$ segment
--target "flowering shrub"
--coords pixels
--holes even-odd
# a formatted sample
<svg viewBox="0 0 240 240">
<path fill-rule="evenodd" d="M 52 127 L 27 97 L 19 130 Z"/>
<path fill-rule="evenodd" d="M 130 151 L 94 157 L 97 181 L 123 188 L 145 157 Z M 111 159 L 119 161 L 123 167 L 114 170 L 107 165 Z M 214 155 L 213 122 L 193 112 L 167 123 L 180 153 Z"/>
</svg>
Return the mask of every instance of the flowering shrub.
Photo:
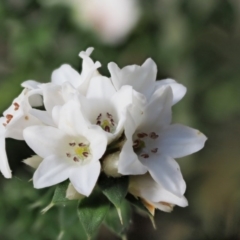
<svg viewBox="0 0 240 240">
<path fill-rule="evenodd" d="M 132 65 L 121 69 L 114 63 L 109 63 L 108 67 L 111 77 L 102 76 L 98 71 L 101 65 L 90 58 L 93 48 L 89 48 L 78 55 L 83 59 L 81 75 L 69 65 L 65 64 L 52 73 L 51 82 L 43 84 L 32 80 L 22 83 L 23 90 L 1 117 L 0 131 L 1 135 L 0 170 L 7 179 L 12 177 L 5 150 L 5 138 L 11 138 L 25 141 L 36 154 L 23 162 L 35 169 L 33 180 L 34 188 L 43 188 L 56 185 L 56 189 L 52 201 L 45 211 L 56 204 L 65 203 L 71 200 L 79 200 L 78 207 L 78 215 L 89 239 L 95 232 L 103 221 L 118 235 L 125 236 L 129 220 L 127 201 L 144 211 L 150 216 L 154 216 L 155 208 L 167 212 L 172 211 L 175 205 L 185 207 L 189 204 L 184 196 L 186 185 L 181 173 L 179 166 L 175 159 L 189 155 L 202 149 L 207 138 L 197 130 L 178 124 L 171 124 L 171 107 L 183 98 L 187 89 L 182 85 L 171 79 L 156 81 L 157 67 L 152 59 L 147 59 L 142 66 Z M 117 215 L 112 214 L 113 210 L 111 206 L 115 206 Z"/>
</svg>

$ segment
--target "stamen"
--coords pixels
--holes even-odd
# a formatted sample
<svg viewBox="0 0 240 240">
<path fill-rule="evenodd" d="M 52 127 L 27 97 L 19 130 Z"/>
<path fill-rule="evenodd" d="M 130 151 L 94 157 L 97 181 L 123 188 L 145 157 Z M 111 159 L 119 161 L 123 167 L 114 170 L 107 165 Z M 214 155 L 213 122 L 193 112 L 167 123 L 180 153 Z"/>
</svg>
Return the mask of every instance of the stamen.
<svg viewBox="0 0 240 240">
<path fill-rule="evenodd" d="M 98 120 L 96 124 L 99 125 L 101 125 L 101 121 Z"/>
<path fill-rule="evenodd" d="M 69 157 L 70 159 L 71 155 L 70 153 L 66 153 L 67 157 Z"/>
<path fill-rule="evenodd" d="M 84 143 L 79 143 L 78 145 L 79 147 L 86 146 Z"/>
<path fill-rule="evenodd" d="M 140 141 L 139 140 L 135 140 L 133 146 L 133 148 L 138 148 Z"/>
<path fill-rule="evenodd" d="M 105 126 L 104 130 L 107 132 L 110 132 L 110 127 L 109 126 Z"/>
<path fill-rule="evenodd" d="M 82 153 L 84 157 L 88 157 L 89 153 L 88 152 L 84 152 Z"/>
<path fill-rule="evenodd" d="M 72 159 L 76 162 L 79 162 L 79 159 L 76 157 L 75 157 Z"/>
<path fill-rule="evenodd" d="M 19 109 L 20 105 L 19 104 L 15 102 L 15 103 L 12 104 L 15 106 L 14 110 L 17 111 Z"/>
<path fill-rule="evenodd" d="M 157 153 L 158 149 L 159 148 L 155 148 L 150 151 L 153 153 Z"/>
<path fill-rule="evenodd" d="M 139 156 L 142 156 L 144 158 L 149 158 L 149 155 L 144 153 Z"/>
<path fill-rule="evenodd" d="M 7 120 L 7 124 L 8 123 L 12 120 L 13 116 L 14 115 L 8 114 L 6 116 Z"/>
<path fill-rule="evenodd" d="M 75 143 L 69 143 L 70 146 L 73 147 L 77 144 Z"/>
<path fill-rule="evenodd" d="M 153 139 L 156 139 L 160 136 L 155 133 L 155 132 L 151 132 L 149 135 L 149 137 Z"/>
<path fill-rule="evenodd" d="M 136 135 L 140 138 L 143 138 L 148 136 L 148 134 L 144 133 L 140 133 Z"/>
<path fill-rule="evenodd" d="M 112 119 L 112 115 L 107 112 L 107 117 Z"/>
<path fill-rule="evenodd" d="M 114 121 L 112 118 L 110 121 L 113 126 L 115 126 Z"/>
<path fill-rule="evenodd" d="M 99 114 L 97 118 L 97 120 L 100 120 L 102 115 L 103 114 Z"/>
</svg>

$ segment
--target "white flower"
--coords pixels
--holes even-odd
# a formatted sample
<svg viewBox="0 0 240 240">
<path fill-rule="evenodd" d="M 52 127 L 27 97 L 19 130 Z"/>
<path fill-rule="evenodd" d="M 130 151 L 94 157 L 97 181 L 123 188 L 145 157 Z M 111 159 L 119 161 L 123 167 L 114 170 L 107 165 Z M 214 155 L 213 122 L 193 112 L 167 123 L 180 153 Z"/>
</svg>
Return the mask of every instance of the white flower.
<svg viewBox="0 0 240 240">
<path fill-rule="evenodd" d="M 118 91 L 115 90 L 112 84 L 110 79 L 102 76 L 91 78 L 89 87 L 87 92 L 86 97 L 80 97 L 80 101 L 82 108 L 83 113 L 86 118 L 90 123 L 94 125 L 98 125 L 102 128 L 108 139 L 109 143 L 120 136 L 124 129 L 124 125 L 126 120 L 126 115 L 127 107 L 137 102 L 137 93 L 134 93 L 131 86 L 124 86 Z"/>
<path fill-rule="evenodd" d="M 186 186 L 181 173 L 179 166 L 173 158 L 178 158 L 183 157 L 198 151 L 203 147 L 206 140 L 205 136 L 197 130 L 178 124 L 171 124 L 172 91 L 170 87 L 158 89 L 148 104 L 143 112 L 139 112 L 139 116 L 135 116 L 128 112 L 127 120 L 125 129 L 125 133 L 127 140 L 122 149 L 119 162 L 119 173 L 126 175 L 134 175 L 143 174 L 148 171 L 156 182 L 162 185 L 167 190 L 178 196 L 182 196 L 185 191 Z"/>
<path fill-rule="evenodd" d="M 183 207 L 187 207 L 188 203 L 186 199 L 182 194 L 182 196 L 178 196 L 164 189 L 162 185 L 154 181 L 152 177 L 148 174 L 144 174 L 146 175 L 130 176 L 129 188 L 128 191 L 132 194 L 137 197 L 140 197 L 143 202 L 143 203 L 150 211 L 154 216 L 154 212 L 155 208 L 159 209 L 166 212 L 169 212 L 173 210 L 174 205 L 177 205 Z"/>
<path fill-rule="evenodd" d="M 24 138 L 27 143 L 43 160 L 34 174 L 33 181 L 35 188 L 42 188 L 54 185 L 63 181 L 69 178 L 75 189 L 80 193 L 87 196 L 89 195 L 94 187 L 100 172 L 100 164 L 99 160 L 105 152 L 107 144 L 107 139 L 98 126 L 94 127 L 89 127 L 82 115 L 79 103 L 77 101 L 71 100 L 61 107 L 57 120 L 53 115 L 53 120 L 58 126 L 58 128 L 50 126 L 33 126 L 24 130 Z"/>
<path fill-rule="evenodd" d="M 5 178 L 11 178 L 11 171 L 9 167 L 8 161 L 5 149 L 5 138 L 11 138 L 19 140 L 23 140 L 23 131 L 26 127 L 37 124 L 42 124 L 39 120 L 30 114 L 30 109 L 32 108 L 29 102 L 30 95 L 32 95 L 32 100 L 36 105 L 40 104 L 38 96 L 36 99 L 32 94 L 34 91 L 28 89 L 24 89 L 18 97 L 13 100 L 12 105 L 8 109 L 4 111 L 3 115 L 0 119 L 0 170 Z"/>
<path fill-rule="evenodd" d="M 120 89 L 123 85 L 129 85 L 133 87 L 133 89 L 141 93 L 148 99 L 150 99 L 155 91 L 160 88 L 170 86 L 173 92 L 173 104 L 174 104 L 181 100 L 186 93 L 186 89 L 183 85 L 178 83 L 172 79 L 167 79 L 159 81 L 156 81 L 157 71 L 157 67 L 154 61 L 149 58 L 141 66 L 135 65 L 127 66 L 121 69 L 117 65 L 117 64 L 112 62 L 108 64 L 108 68 L 111 75 L 111 79 L 116 90 Z"/>
<path fill-rule="evenodd" d="M 140 14 L 140 8 L 137 0 L 77 0 L 41 0 L 45 3 L 49 5 L 54 4 L 62 4 L 70 7 L 73 12 L 73 17 L 77 25 L 87 29 L 91 30 L 97 34 L 105 42 L 111 44 L 117 44 L 120 42 L 122 42 L 135 26 L 139 18 Z"/>
</svg>

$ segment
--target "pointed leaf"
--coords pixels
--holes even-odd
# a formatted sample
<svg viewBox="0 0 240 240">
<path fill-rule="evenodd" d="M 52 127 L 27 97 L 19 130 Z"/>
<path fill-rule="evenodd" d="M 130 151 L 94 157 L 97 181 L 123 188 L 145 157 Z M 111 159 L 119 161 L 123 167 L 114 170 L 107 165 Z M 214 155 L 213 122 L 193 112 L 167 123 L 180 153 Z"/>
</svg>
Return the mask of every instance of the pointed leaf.
<svg viewBox="0 0 240 240">
<path fill-rule="evenodd" d="M 113 203 L 116 208 L 119 208 L 121 205 L 123 199 L 125 199 L 125 197 L 127 194 L 129 181 L 128 177 L 124 176 L 125 177 L 116 178 L 108 177 L 104 174 L 102 174 L 99 179 L 98 183 L 103 193 L 109 200 L 109 201 Z"/>
<path fill-rule="evenodd" d="M 133 195 L 129 194 L 128 194 L 126 198 L 129 202 L 139 210 L 150 216 L 152 216 L 150 212 L 148 210 L 144 205 L 141 200 L 134 197 Z"/>
<path fill-rule="evenodd" d="M 123 201 L 120 207 L 120 208 L 122 215 L 123 220 L 123 224 L 120 223 L 118 215 L 116 208 L 112 207 L 110 209 L 104 221 L 105 225 L 114 233 L 118 236 L 121 237 L 125 237 L 129 226 L 131 222 L 131 208 L 128 202 L 127 201 Z"/>
<path fill-rule="evenodd" d="M 80 200 L 78 207 L 78 216 L 83 227 L 89 239 L 93 236 L 98 229 L 105 217 L 109 209 L 110 204 L 106 197 L 101 193 L 99 192 L 93 192 L 90 196 Z"/>
<path fill-rule="evenodd" d="M 58 184 L 55 190 L 52 201 L 53 204 L 65 203 L 69 201 L 70 200 L 66 198 L 66 193 L 69 183 L 68 179 L 67 181 L 61 182 L 63 183 Z"/>
</svg>

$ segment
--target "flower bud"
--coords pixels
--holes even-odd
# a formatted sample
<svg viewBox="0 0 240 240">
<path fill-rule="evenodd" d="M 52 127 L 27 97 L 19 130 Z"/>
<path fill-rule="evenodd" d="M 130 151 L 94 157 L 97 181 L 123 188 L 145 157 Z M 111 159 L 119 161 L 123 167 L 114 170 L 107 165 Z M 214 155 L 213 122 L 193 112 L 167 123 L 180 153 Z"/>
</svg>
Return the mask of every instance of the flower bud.
<svg viewBox="0 0 240 240">
<path fill-rule="evenodd" d="M 118 166 L 120 151 L 119 151 L 117 152 L 116 152 L 112 154 L 106 155 L 108 156 L 104 159 L 103 164 L 103 172 L 107 175 L 113 177 L 119 177 L 123 176 L 118 172 Z"/>
<path fill-rule="evenodd" d="M 79 200 L 85 197 L 85 196 L 76 191 L 76 190 L 72 184 L 70 183 L 69 183 L 66 193 L 66 198 L 70 200 Z"/>
</svg>

